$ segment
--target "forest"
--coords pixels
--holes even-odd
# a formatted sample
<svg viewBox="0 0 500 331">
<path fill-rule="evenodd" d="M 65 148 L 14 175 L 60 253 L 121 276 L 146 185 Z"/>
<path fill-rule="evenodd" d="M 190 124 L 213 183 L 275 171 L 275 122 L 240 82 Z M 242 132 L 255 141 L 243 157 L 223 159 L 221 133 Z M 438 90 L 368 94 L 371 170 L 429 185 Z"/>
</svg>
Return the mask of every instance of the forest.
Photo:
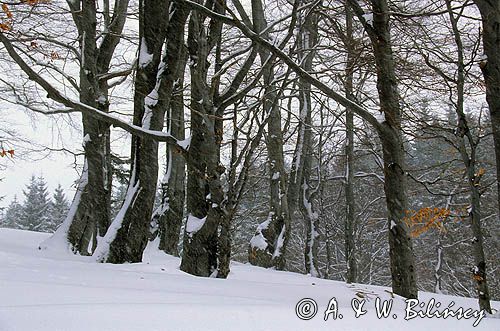
<svg viewBox="0 0 500 331">
<path fill-rule="evenodd" d="M 200 277 L 227 278 L 235 261 L 275 270 L 352 283 L 391 286 L 393 294 L 412 300 L 421 291 L 476 298 L 480 309 L 492 313 L 491 301 L 500 299 L 500 0 L 113 0 L 0 0 L 0 175 L 19 158 L 33 154 L 33 143 L 11 128 L 4 114 L 20 112 L 64 126 L 59 134 L 66 140 L 78 139 L 79 149 L 43 145 L 45 153 L 73 155 L 78 177 L 71 197 L 59 187 L 52 196 L 43 178 L 33 176 L 27 183 L 22 204 L 17 196 L 1 214 L 0 227 L 54 233 L 37 247 L 42 251 L 70 251 L 99 263 L 121 264 L 142 262 L 147 243 L 155 242 L 159 251 L 179 257 L 181 271 Z"/>
</svg>

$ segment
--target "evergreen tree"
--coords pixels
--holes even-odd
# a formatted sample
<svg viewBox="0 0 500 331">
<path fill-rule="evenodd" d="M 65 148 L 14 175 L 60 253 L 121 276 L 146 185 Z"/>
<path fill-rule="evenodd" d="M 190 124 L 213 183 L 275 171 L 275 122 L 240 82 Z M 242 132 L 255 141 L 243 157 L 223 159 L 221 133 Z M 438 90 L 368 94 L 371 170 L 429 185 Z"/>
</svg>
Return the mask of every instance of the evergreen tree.
<svg viewBox="0 0 500 331">
<path fill-rule="evenodd" d="M 63 190 L 60 184 L 59 184 L 55 191 L 53 195 L 53 202 L 50 203 L 50 216 L 49 221 L 46 227 L 48 232 L 55 232 L 58 227 L 64 220 L 68 212 L 69 208 L 69 204 L 66 198 Z"/>
<path fill-rule="evenodd" d="M 22 227 L 20 223 L 22 219 L 23 213 L 23 209 L 22 205 L 18 202 L 17 197 L 18 196 L 14 196 L 14 198 L 8 207 L 4 217 L 1 224 L 2 227 L 18 229 Z"/>
<path fill-rule="evenodd" d="M 50 201 L 48 197 L 47 186 L 43 177 L 41 176 L 37 178 L 32 174 L 29 185 L 27 185 L 26 190 L 22 192 L 25 196 L 25 201 L 23 207 L 23 213 L 21 221 L 21 229 L 34 231 L 45 232 L 49 231 L 50 220 L 49 216 L 50 208 Z"/>
</svg>

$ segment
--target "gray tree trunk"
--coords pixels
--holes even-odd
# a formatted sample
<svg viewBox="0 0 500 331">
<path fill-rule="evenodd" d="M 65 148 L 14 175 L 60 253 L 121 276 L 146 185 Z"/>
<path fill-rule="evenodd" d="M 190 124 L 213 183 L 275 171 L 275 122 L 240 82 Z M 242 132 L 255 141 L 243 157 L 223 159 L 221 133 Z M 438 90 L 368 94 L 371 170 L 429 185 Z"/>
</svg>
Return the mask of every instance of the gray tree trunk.
<svg viewBox="0 0 500 331">
<path fill-rule="evenodd" d="M 159 248 L 169 254 L 178 256 L 178 247 L 180 236 L 180 232 L 184 215 L 185 195 L 185 158 L 177 148 L 167 144 L 166 147 L 166 172 L 161 184 L 162 196 L 162 202 L 153 218 L 158 220 L 160 240 Z M 184 71 L 187 60 L 187 51 L 184 51 L 182 62 L 179 66 L 179 75 L 176 81 L 175 89 L 167 118 L 168 132 L 176 138 L 181 140 L 185 139 L 184 116 L 184 102 L 183 93 Z"/>
<path fill-rule="evenodd" d="M 139 35 L 140 39 L 139 50 L 139 58 L 135 81 L 134 108 L 134 124 L 148 130 L 159 131 L 163 129 L 165 112 L 169 107 L 173 92 L 175 80 L 178 76 L 179 64 L 182 58 L 182 37 L 188 12 L 184 7 L 176 3 L 169 7 L 169 1 L 142 0 L 139 4 Z M 152 139 L 132 136 L 132 170 L 126 199 L 105 237 L 96 252 L 97 261 L 104 261 L 113 263 L 138 262 L 142 260 L 142 255 L 148 240 L 149 229 L 156 190 L 158 171 L 158 142 Z M 167 34 L 166 52 L 162 60 L 162 50 Z"/>
<path fill-rule="evenodd" d="M 91 255 L 96 247 L 98 236 L 104 236 L 110 223 L 110 209 L 112 182 L 110 151 L 110 136 L 109 125 L 82 112 L 85 160 L 85 166 L 79 186 L 65 223 L 70 223 L 66 236 L 74 251 L 82 255 Z M 116 47 L 119 42 L 125 21 L 128 4 L 128 0 L 118 1 L 109 22 L 105 22 L 109 27 L 100 46 L 96 46 L 96 1 L 75 2 L 68 1 L 79 36 L 81 53 L 80 78 L 80 102 L 108 113 L 108 81 L 99 77 L 109 72 L 111 60 Z M 60 231 L 65 231 L 68 227 L 61 227 Z M 50 245 L 49 241 L 43 245 Z"/>
<path fill-rule="evenodd" d="M 458 116 L 458 121 L 456 131 L 456 135 L 458 139 L 458 148 L 465 167 L 471 196 L 470 197 L 471 201 L 469 214 L 473 236 L 472 245 L 475 264 L 472 268 L 473 277 L 476 283 L 480 309 L 484 309 L 491 314 L 490 296 L 487 281 L 486 266 L 481 225 L 480 182 L 482 174 L 477 172 L 476 161 L 477 144 L 474 140 L 467 121 L 464 111 L 464 103 L 465 71 L 464 50 L 458 24 L 459 17 L 455 17 L 451 5 L 451 1 L 447 0 L 446 3 L 454 37 L 458 52 L 457 71 L 457 88 L 456 112 Z"/>
<path fill-rule="evenodd" d="M 304 260 L 306 273 L 314 277 L 321 277 L 318 267 L 319 225 L 319 218 L 314 206 L 314 197 L 319 187 L 319 180 L 316 189 L 311 186 L 313 166 L 319 166 L 313 163 L 315 159 L 314 152 L 314 142 L 312 134 L 312 113 L 311 84 L 299 78 L 299 132 L 296 162 L 296 171 L 298 175 L 296 177 L 300 184 L 299 203 L 299 208 L 305 222 L 306 236 L 304 251 Z M 318 41 L 318 16 L 316 12 L 312 11 L 306 14 L 301 14 L 299 26 L 298 43 L 300 46 L 299 61 L 305 72 L 313 72 L 313 61 L 315 53 L 314 49 Z"/>
<path fill-rule="evenodd" d="M 485 58 L 479 63 L 485 79 L 486 91 L 486 98 L 489 108 L 496 157 L 498 205 L 499 210 L 498 214 L 500 218 L 500 1 L 474 0 L 481 13 L 483 30 L 482 32 L 483 42 L 483 50 Z"/>
<path fill-rule="evenodd" d="M 388 213 L 389 252 L 391 264 L 392 288 L 395 294 L 408 298 L 417 298 L 416 275 L 412 243 L 408 226 L 404 221 L 408 208 L 403 140 L 402 139 L 401 116 L 394 59 L 392 53 L 391 38 L 389 24 L 389 8 L 386 0 L 372 0 L 373 25 L 367 23 L 359 4 L 354 0 L 348 0 L 370 37 L 377 70 L 377 88 L 379 96 L 380 110 L 386 118 L 377 128 L 382 145 L 383 151 L 385 184 L 384 188 Z"/>
<path fill-rule="evenodd" d="M 188 35 L 188 50 L 190 59 L 191 85 L 191 142 L 187 162 L 188 175 L 187 180 L 187 218 L 183 243 L 183 254 L 180 269 L 193 275 L 206 276 L 216 275 L 218 268 L 218 229 L 224 214 L 222 205 L 224 196 L 220 177 L 225 169 L 219 165 L 219 159 L 221 138 L 216 136 L 223 133 L 215 132 L 218 127 L 213 91 L 217 91 L 218 87 L 207 85 L 208 59 L 210 52 L 217 44 L 221 36 L 222 23 L 212 20 L 208 35 L 203 24 L 206 17 L 197 11 L 193 11 L 190 17 Z M 222 9 L 220 4 L 212 4 L 218 13 Z"/>
<path fill-rule="evenodd" d="M 284 167 L 283 144 L 280 109 L 277 100 L 277 87 L 273 81 L 274 77 L 274 70 L 271 66 L 264 69 L 263 79 L 266 87 L 264 93 L 263 108 L 265 113 L 269 114 L 267 138 L 266 143 L 267 148 L 270 180 L 270 209 L 267 221 L 260 224 L 250 244 L 249 253 L 249 260 L 251 264 L 266 267 L 274 267 L 279 270 L 284 270 L 286 261 L 285 254 L 289 238 L 291 222 L 287 198 L 287 174 Z M 267 26 L 261 0 L 252 0 L 253 26 L 256 33 L 261 33 Z M 263 65 L 271 54 L 268 50 L 261 48 L 258 52 Z M 263 33 L 262 37 L 268 39 L 268 33 Z"/>
<path fill-rule="evenodd" d="M 345 254 L 347 266 L 346 279 L 346 283 L 351 283 L 356 282 L 357 276 L 356 248 L 355 241 L 356 226 L 355 215 L 354 178 L 354 117 L 352 112 L 346 108 L 346 173 L 345 188 L 346 210 L 345 235 Z M 347 4 L 346 9 L 346 40 L 345 45 L 347 52 L 346 75 L 345 89 L 347 97 L 353 101 L 353 77 L 355 61 L 355 53 L 353 35 L 353 20 L 351 8 Z"/>
</svg>

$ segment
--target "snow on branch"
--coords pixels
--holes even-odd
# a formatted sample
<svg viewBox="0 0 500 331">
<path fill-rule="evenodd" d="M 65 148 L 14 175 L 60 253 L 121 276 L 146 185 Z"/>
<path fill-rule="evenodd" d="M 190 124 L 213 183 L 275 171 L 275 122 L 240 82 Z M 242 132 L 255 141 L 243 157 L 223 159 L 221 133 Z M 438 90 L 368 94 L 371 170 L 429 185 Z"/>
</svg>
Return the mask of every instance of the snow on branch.
<svg viewBox="0 0 500 331">
<path fill-rule="evenodd" d="M 319 89 L 323 93 L 343 106 L 351 110 L 372 125 L 376 129 L 380 131 L 384 130 L 384 127 L 367 109 L 338 93 L 319 80 L 315 78 L 298 64 L 278 47 L 266 40 L 259 34 L 255 33 L 242 22 L 235 17 L 231 17 L 217 13 L 209 9 L 202 5 L 190 0 L 174 0 L 174 1 L 183 3 L 195 10 L 199 11 L 206 15 L 223 23 L 238 28 L 248 38 L 260 46 L 264 48 L 273 54 L 281 60 L 301 78 L 308 83 Z"/>
<path fill-rule="evenodd" d="M 47 93 L 47 97 L 62 104 L 67 107 L 86 114 L 115 127 L 118 127 L 136 136 L 143 138 L 147 138 L 162 142 L 165 142 L 176 147 L 180 150 L 186 152 L 185 145 L 171 135 L 164 132 L 146 129 L 136 125 L 130 124 L 108 113 L 99 110 L 95 108 L 72 99 L 64 95 L 56 88 L 31 68 L 22 58 L 17 52 L 10 41 L 4 33 L 0 32 L 0 41 L 5 47 L 10 56 L 28 76 L 28 78 L 42 87 Z"/>
</svg>

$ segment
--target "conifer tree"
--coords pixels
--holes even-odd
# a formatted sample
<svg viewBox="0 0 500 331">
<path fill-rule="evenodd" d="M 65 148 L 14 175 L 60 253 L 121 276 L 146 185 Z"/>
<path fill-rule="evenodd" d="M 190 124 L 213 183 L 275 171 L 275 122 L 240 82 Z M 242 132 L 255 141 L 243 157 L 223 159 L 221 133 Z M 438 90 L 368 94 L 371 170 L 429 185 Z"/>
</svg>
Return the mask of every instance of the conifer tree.
<svg viewBox="0 0 500 331">
<path fill-rule="evenodd" d="M 43 176 L 36 178 L 33 174 L 30 181 L 23 193 L 25 197 L 25 201 L 23 205 L 23 210 L 20 222 L 20 228 L 26 230 L 44 232 L 49 231 L 48 226 L 50 222 L 49 217 L 50 201 L 48 197 L 47 186 Z"/>
<path fill-rule="evenodd" d="M 54 232 L 58 227 L 64 220 L 68 212 L 69 208 L 69 204 L 67 200 L 63 190 L 60 184 L 55 190 L 53 196 L 53 201 L 50 205 L 50 215 L 49 222 L 46 227 L 49 232 Z"/>
<path fill-rule="evenodd" d="M 11 202 L 6 211 L 5 216 L 2 221 L 1 225 L 2 227 L 18 229 L 21 228 L 20 222 L 22 218 L 23 213 L 23 209 L 22 205 L 18 202 L 17 196 L 14 196 L 14 198 Z"/>
</svg>

